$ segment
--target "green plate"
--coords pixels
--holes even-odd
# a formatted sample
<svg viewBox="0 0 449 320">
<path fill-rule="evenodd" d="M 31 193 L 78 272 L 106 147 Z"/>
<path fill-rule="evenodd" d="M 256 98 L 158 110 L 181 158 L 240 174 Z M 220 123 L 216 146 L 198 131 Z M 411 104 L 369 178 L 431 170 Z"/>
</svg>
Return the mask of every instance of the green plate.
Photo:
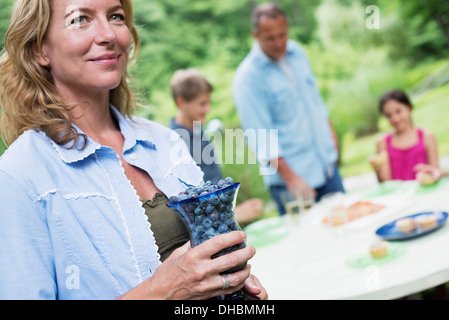
<svg viewBox="0 0 449 320">
<path fill-rule="evenodd" d="M 247 240 L 248 244 L 256 247 L 260 247 L 265 246 L 276 243 L 287 235 L 288 231 L 284 221 L 281 217 L 273 217 L 260 220 L 250 224 L 244 230 L 247 235 Z"/>
<path fill-rule="evenodd" d="M 366 268 L 374 265 L 376 266 L 385 264 L 390 262 L 398 258 L 404 254 L 406 248 L 404 244 L 395 242 L 388 242 L 388 253 L 386 257 L 376 259 L 372 257 L 369 251 L 369 248 L 367 248 L 366 252 L 358 253 L 351 257 L 346 261 L 347 266 L 354 268 Z"/>
<path fill-rule="evenodd" d="M 398 180 L 389 180 L 391 181 L 386 181 L 368 189 L 368 190 L 364 192 L 364 196 L 369 197 L 378 197 L 387 195 L 392 193 L 396 191 L 402 186 L 403 186 L 403 182 Z"/>
<path fill-rule="evenodd" d="M 424 186 L 420 185 L 417 190 L 417 193 L 426 193 L 431 192 L 437 189 L 446 185 L 448 181 L 448 179 L 446 178 L 441 178 L 440 180 L 433 184 L 428 186 Z"/>
</svg>

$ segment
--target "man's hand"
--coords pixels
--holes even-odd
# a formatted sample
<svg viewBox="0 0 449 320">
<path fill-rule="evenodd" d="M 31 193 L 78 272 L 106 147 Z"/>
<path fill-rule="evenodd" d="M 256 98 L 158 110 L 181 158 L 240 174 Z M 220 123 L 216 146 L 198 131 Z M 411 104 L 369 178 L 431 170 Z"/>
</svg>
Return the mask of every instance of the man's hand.
<svg viewBox="0 0 449 320">
<path fill-rule="evenodd" d="M 299 194 L 305 200 L 316 196 L 316 191 L 312 188 L 300 177 L 296 175 L 283 158 L 280 158 L 271 162 L 277 166 L 279 173 L 285 182 L 288 190 L 293 197 L 297 197 Z"/>
</svg>

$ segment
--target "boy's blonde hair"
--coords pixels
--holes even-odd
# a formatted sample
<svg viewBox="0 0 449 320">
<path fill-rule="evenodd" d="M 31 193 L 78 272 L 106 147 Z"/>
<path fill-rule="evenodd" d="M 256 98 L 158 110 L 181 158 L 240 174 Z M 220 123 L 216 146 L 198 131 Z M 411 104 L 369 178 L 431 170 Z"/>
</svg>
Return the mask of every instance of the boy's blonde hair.
<svg viewBox="0 0 449 320">
<path fill-rule="evenodd" d="M 0 107 L 2 111 L 0 128 L 2 137 L 5 143 L 9 145 L 19 137 L 25 130 L 42 130 L 59 145 L 73 143 L 72 147 L 76 145 L 76 141 L 81 138 L 87 139 L 84 135 L 77 133 L 71 124 L 70 117 L 70 112 L 74 106 L 66 104 L 53 83 L 52 77 L 48 69 L 38 64 L 35 57 L 36 51 L 40 53 L 50 22 L 52 0 L 16 0 L 12 11 L 10 25 L 5 37 L 5 45 L 0 57 Z M 128 83 L 130 79 L 128 72 L 125 72 L 118 87 L 110 91 L 110 102 L 124 115 L 130 115 L 137 105 L 132 91 Z M 133 10 L 131 0 L 120 0 L 126 15 L 126 24 L 129 29 L 133 39 L 132 61 L 137 58 L 140 45 L 139 37 L 133 23 Z"/>
<path fill-rule="evenodd" d="M 177 98 L 181 98 L 186 101 L 189 102 L 197 98 L 199 94 L 206 92 L 206 93 L 210 93 L 213 91 L 213 87 L 202 75 L 198 70 L 190 68 L 191 69 L 182 69 L 175 72 L 171 80 L 171 87 L 173 99 L 176 101 Z"/>
</svg>

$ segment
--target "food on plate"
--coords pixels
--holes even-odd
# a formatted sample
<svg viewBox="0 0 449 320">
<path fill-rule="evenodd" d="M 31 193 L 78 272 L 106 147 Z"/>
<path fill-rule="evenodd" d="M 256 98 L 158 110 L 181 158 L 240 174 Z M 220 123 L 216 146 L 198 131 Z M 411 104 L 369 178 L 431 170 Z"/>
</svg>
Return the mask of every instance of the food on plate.
<svg viewBox="0 0 449 320">
<path fill-rule="evenodd" d="M 370 249 L 370 253 L 373 258 L 376 259 L 382 258 L 388 255 L 388 243 L 385 241 L 381 241 L 381 242 L 371 245 Z"/>
<path fill-rule="evenodd" d="M 402 233 L 408 233 L 414 231 L 416 228 L 416 223 L 415 219 L 411 218 L 405 218 L 398 220 L 395 224 L 396 228 Z"/>
<path fill-rule="evenodd" d="M 346 215 L 346 211 L 344 207 L 334 207 L 333 209 L 332 207 L 330 214 L 328 218 L 331 225 L 333 226 L 337 226 L 341 225 L 345 223 L 347 219 Z"/>
<path fill-rule="evenodd" d="M 421 230 L 426 230 L 434 227 L 437 226 L 438 223 L 437 218 L 435 214 L 426 214 L 426 215 L 419 217 L 416 219 L 418 226 Z"/>
<path fill-rule="evenodd" d="M 349 221 L 351 221 L 370 215 L 379 211 L 386 207 L 385 206 L 367 201 L 358 201 L 353 204 L 346 209 L 346 213 Z"/>
<path fill-rule="evenodd" d="M 344 209 L 346 215 L 340 215 L 341 219 L 336 221 L 338 221 L 337 225 L 344 223 L 343 216 L 348 222 L 353 221 L 366 216 L 376 213 L 385 208 L 385 205 L 378 204 L 368 201 L 357 201 L 348 207 Z M 332 222 L 330 217 L 325 217 L 322 222 L 326 224 L 331 222 L 334 226 L 335 224 L 334 220 Z"/>
<path fill-rule="evenodd" d="M 419 172 L 416 177 L 419 183 L 423 186 L 428 186 L 434 184 L 436 181 L 432 175 L 428 173 L 423 172 Z"/>
<path fill-rule="evenodd" d="M 388 156 L 387 152 L 385 150 L 375 155 L 370 158 L 370 162 L 376 167 L 378 167 L 385 163 L 386 159 L 387 161 Z"/>
</svg>

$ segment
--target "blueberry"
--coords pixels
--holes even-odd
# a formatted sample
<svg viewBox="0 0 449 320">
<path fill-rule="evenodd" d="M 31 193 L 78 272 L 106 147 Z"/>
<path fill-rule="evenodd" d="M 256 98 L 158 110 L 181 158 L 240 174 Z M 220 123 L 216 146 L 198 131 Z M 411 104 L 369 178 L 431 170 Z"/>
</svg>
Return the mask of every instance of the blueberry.
<svg viewBox="0 0 449 320">
<path fill-rule="evenodd" d="M 228 178 L 225 178 L 225 182 L 230 185 L 234 184 L 234 180 L 230 177 L 226 177 Z"/>
<path fill-rule="evenodd" d="M 202 215 L 204 212 L 202 208 L 198 206 L 198 207 L 195 208 L 194 213 L 194 214 L 198 216 L 198 215 Z"/>
<path fill-rule="evenodd" d="M 216 211 L 215 211 L 208 216 L 210 220 L 211 219 L 213 221 L 217 220 L 219 216 L 219 213 Z"/>
<path fill-rule="evenodd" d="M 211 196 L 210 203 L 211 205 L 216 206 L 220 203 L 220 201 L 218 197 L 213 196 L 212 198 Z"/>
<path fill-rule="evenodd" d="M 215 210 L 214 206 L 209 204 L 206 208 L 205 210 L 206 214 L 210 214 Z"/>
<path fill-rule="evenodd" d="M 219 198 L 222 203 L 225 204 L 229 203 L 230 199 L 230 197 L 225 193 L 224 193 L 220 195 Z"/>
<path fill-rule="evenodd" d="M 194 190 L 195 193 L 199 195 L 200 194 L 203 192 L 203 189 L 199 187 L 196 187 Z"/>
<path fill-rule="evenodd" d="M 197 225 L 193 230 L 198 234 L 200 235 L 204 233 L 206 229 L 205 229 L 203 225 Z"/>
<path fill-rule="evenodd" d="M 212 219 L 206 218 L 203 220 L 203 224 L 205 228 L 210 228 L 212 225 L 212 221 L 210 220 Z"/>
<path fill-rule="evenodd" d="M 213 228 L 209 227 L 210 228 L 206 230 L 204 234 L 205 237 L 207 237 L 211 238 L 216 235 L 216 231 Z"/>
<path fill-rule="evenodd" d="M 193 213 L 196 207 L 193 203 L 187 203 L 187 205 L 185 207 L 186 212 L 191 213 L 192 211 Z"/>
<path fill-rule="evenodd" d="M 226 221 L 227 226 L 228 224 L 229 229 L 233 230 L 237 230 L 236 229 L 235 221 L 232 219 L 230 219 Z"/>
<path fill-rule="evenodd" d="M 219 233 L 222 234 L 227 232 L 229 228 L 228 227 L 226 224 L 221 224 L 218 229 Z"/>
<path fill-rule="evenodd" d="M 204 216 L 203 215 L 199 215 L 195 217 L 195 223 L 196 225 L 200 225 L 202 224 L 204 220 Z"/>
<path fill-rule="evenodd" d="M 223 188 L 226 183 L 225 180 L 219 180 L 217 184 L 217 187 L 221 189 L 222 188 Z"/>
<path fill-rule="evenodd" d="M 217 235 L 214 229 L 212 228 L 211 228 L 207 230 L 199 237 L 199 240 L 201 243 L 206 241 L 212 238 Z"/>
<path fill-rule="evenodd" d="M 220 203 L 218 207 L 218 209 L 220 212 L 224 212 L 227 208 L 227 205 L 223 203 Z"/>
</svg>

